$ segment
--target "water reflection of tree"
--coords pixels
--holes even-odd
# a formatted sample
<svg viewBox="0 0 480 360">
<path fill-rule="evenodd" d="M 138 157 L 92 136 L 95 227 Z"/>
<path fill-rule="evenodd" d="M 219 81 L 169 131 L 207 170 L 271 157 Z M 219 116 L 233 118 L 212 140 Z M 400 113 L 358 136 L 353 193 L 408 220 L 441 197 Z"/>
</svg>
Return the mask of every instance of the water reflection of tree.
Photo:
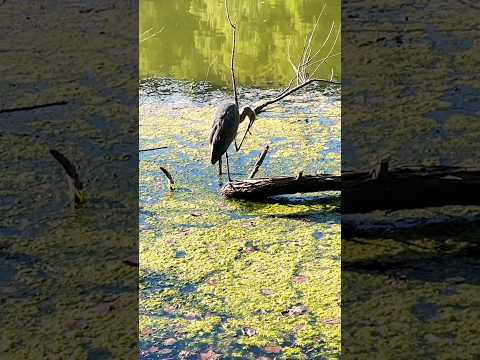
<svg viewBox="0 0 480 360">
<path fill-rule="evenodd" d="M 208 80 L 219 85 L 228 85 L 230 81 L 229 71 L 231 34 L 229 27 L 226 21 L 222 2 L 192 0 L 155 2 L 143 0 L 141 10 L 141 25 L 143 29 L 160 24 L 166 28 L 159 36 L 142 47 L 141 66 L 143 71 L 169 75 L 186 79 L 204 80 L 208 74 Z M 231 13 L 238 26 L 236 69 L 238 79 L 240 84 L 268 85 L 271 80 L 283 84 L 288 83 L 291 77 L 291 69 L 287 59 L 288 43 L 291 47 L 290 51 L 294 58 L 301 54 L 305 37 L 313 29 L 314 17 L 319 15 L 323 2 L 310 0 L 298 1 L 289 0 L 264 2 L 235 0 L 231 2 Z M 329 30 L 333 20 L 340 26 L 340 10 L 338 1 L 328 0 L 327 9 L 318 28 L 318 37 L 322 38 Z M 340 69 L 339 59 L 331 63 L 338 78 Z M 321 77 L 330 77 L 330 67 L 325 67 L 325 74 L 319 73 Z M 336 46 L 340 50 L 340 42 Z"/>
</svg>

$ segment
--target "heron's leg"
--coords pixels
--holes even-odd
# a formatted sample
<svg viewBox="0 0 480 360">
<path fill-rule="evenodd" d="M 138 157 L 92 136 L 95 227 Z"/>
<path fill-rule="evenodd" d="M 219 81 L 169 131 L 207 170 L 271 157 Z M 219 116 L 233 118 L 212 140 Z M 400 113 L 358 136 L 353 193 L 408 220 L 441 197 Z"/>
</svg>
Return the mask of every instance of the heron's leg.
<svg viewBox="0 0 480 360">
<path fill-rule="evenodd" d="M 229 167 L 229 163 L 228 152 L 225 153 L 226 157 L 227 165 L 227 170 L 228 178 L 231 183 L 232 180 L 231 179 Z"/>
<path fill-rule="evenodd" d="M 218 162 L 219 166 L 219 176 L 223 175 L 222 174 L 222 159 L 221 156 Z"/>
</svg>

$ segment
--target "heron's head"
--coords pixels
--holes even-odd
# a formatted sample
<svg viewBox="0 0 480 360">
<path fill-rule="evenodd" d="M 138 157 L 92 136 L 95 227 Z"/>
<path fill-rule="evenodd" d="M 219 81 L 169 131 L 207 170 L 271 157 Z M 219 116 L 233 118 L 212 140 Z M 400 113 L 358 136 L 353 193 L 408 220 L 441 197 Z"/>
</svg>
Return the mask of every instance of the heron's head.
<svg viewBox="0 0 480 360">
<path fill-rule="evenodd" d="M 250 123 L 252 123 L 256 120 L 256 116 L 255 111 L 251 108 L 247 106 L 243 108 L 240 119 L 240 122 L 243 122 L 244 118 L 248 116 Z"/>
</svg>

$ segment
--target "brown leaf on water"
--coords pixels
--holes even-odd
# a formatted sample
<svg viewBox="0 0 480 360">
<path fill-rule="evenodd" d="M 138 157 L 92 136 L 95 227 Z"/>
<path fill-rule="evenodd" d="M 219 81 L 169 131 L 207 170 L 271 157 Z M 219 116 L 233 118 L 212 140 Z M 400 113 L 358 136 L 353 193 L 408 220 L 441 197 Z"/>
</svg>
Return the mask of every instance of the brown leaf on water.
<svg viewBox="0 0 480 360">
<path fill-rule="evenodd" d="M 138 267 L 139 265 L 139 258 L 138 254 L 134 254 L 130 256 L 123 260 L 123 263 L 128 264 L 126 265 Z"/>
<path fill-rule="evenodd" d="M 95 309 L 96 312 L 101 315 L 105 315 L 110 312 L 113 308 L 114 307 L 112 303 L 108 303 L 101 303 L 96 306 Z"/>
<path fill-rule="evenodd" d="M 257 334 L 256 330 L 252 328 L 248 327 L 244 327 L 243 329 L 242 327 L 242 334 L 246 336 L 251 337 Z"/>
<path fill-rule="evenodd" d="M 185 359 L 190 358 L 194 355 L 196 355 L 196 353 L 192 351 L 188 350 L 181 350 L 179 354 L 179 359 Z"/>
<path fill-rule="evenodd" d="M 156 346 L 152 346 L 146 350 L 148 351 L 146 352 L 151 353 L 155 353 L 159 351 L 159 348 Z"/>
<path fill-rule="evenodd" d="M 267 353 L 273 353 L 277 354 L 281 352 L 282 350 L 283 349 L 279 346 L 268 346 L 263 348 L 263 350 Z"/>
<path fill-rule="evenodd" d="M 177 340 L 174 338 L 168 338 L 163 341 L 163 345 L 167 346 L 171 346 L 177 343 Z"/>
<path fill-rule="evenodd" d="M 142 330 L 142 335 L 147 336 L 151 335 L 152 333 L 152 329 L 147 327 Z"/>
<path fill-rule="evenodd" d="M 163 310 L 166 313 L 172 315 L 176 314 L 178 307 L 174 305 L 168 305 L 164 307 Z"/>
<path fill-rule="evenodd" d="M 174 239 L 167 239 L 164 241 L 165 245 L 170 246 L 172 246 L 176 244 L 176 240 Z"/>
<path fill-rule="evenodd" d="M 330 319 L 325 319 L 321 321 L 322 324 L 329 325 L 335 325 L 340 323 L 340 319 L 336 318 L 328 318 Z"/>
<path fill-rule="evenodd" d="M 306 310 L 305 306 L 301 305 L 296 305 L 289 309 L 284 311 L 282 311 L 282 315 L 287 316 L 296 316 L 304 314 L 306 311 Z"/>
<path fill-rule="evenodd" d="M 244 228 L 252 228 L 256 226 L 256 225 L 253 221 L 249 221 L 251 222 L 243 223 L 240 225 Z"/>
<path fill-rule="evenodd" d="M 68 321 L 65 325 L 65 327 L 69 330 L 82 330 L 87 328 L 88 326 L 86 320 L 82 319 L 78 319 L 76 320 Z"/>
<path fill-rule="evenodd" d="M 298 324 L 300 325 L 296 325 L 293 330 L 296 332 L 298 332 L 304 330 L 305 326 L 305 324 Z"/>
<path fill-rule="evenodd" d="M 273 295 L 275 293 L 272 290 L 268 289 L 261 289 L 260 291 L 262 295 L 267 296 Z"/>
<path fill-rule="evenodd" d="M 223 355 L 214 352 L 211 347 L 210 349 L 205 353 L 200 353 L 200 359 L 203 360 L 215 360 L 221 357 Z"/>
<path fill-rule="evenodd" d="M 293 282 L 297 284 L 302 284 L 308 281 L 308 277 L 307 277 L 303 275 L 298 275 L 293 278 Z"/>
</svg>

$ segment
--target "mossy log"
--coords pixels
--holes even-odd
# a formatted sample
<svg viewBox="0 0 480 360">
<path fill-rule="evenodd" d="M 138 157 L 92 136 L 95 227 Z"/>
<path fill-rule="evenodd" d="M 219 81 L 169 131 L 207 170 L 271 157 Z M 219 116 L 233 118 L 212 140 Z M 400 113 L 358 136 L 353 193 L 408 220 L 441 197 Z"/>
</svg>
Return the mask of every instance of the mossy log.
<svg viewBox="0 0 480 360">
<path fill-rule="evenodd" d="M 221 190 L 221 194 L 228 198 L 259 200 L 275 195 L 327 191 L 342 191 L 342 213 L 349 213 L 367 212 L 378 209 L 390 210 L 450 205 L 480 205 L 480 169 L 444 166 L 436 166 L 400 167 L 388 171 L 388 164 L 385 160 L 375 169 L 371 171 L 351 172 L 344 172 L 340 175 L 309 175 L 294 177 L 281 177 L 250 179 L 227 183 Z"/>
</svg>

